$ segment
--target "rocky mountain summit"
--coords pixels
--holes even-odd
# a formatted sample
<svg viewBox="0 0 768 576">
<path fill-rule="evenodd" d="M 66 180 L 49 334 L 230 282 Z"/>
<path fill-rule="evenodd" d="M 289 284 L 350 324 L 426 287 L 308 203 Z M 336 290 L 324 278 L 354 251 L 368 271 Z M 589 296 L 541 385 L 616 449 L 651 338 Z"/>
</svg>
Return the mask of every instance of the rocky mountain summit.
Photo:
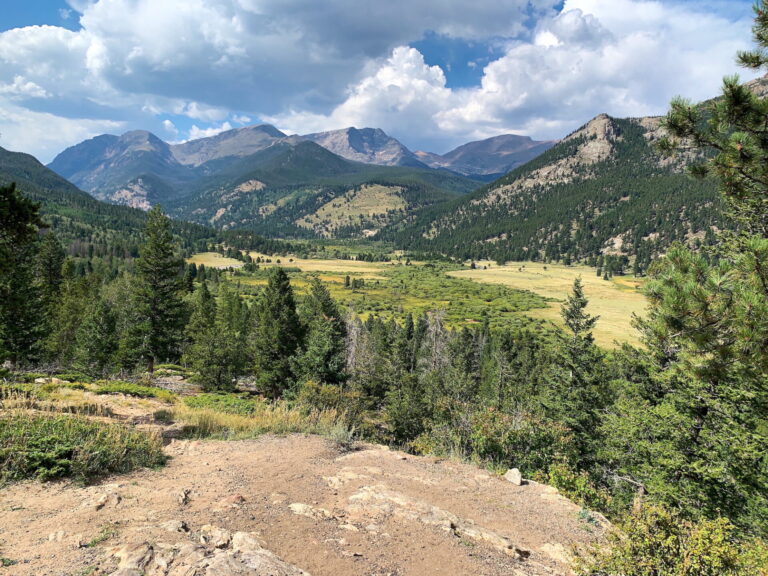
<svg viewBox="0 0 768 576">
<path fill-rule="evenodd" d="M 359 129 L 352 127 L 344 129 L 310 134 L 301 137 L 318 144 L 330 151 L 346 159 L 363 163 L 387 166 L 412 166 L 426 168 L 426 164 L 420 161 L 414 153 L 397 140 L 389 136 L 382 129 L 367 128 Z"/>
</svg>

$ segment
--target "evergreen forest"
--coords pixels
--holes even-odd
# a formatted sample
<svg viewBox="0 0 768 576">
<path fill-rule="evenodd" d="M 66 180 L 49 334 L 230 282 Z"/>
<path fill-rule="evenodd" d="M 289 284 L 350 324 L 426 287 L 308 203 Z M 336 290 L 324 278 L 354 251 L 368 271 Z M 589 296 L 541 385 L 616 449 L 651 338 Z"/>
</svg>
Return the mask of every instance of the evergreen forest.
<svg viewBox="0 0 768 576">
<path fill-rule="evenodd" d="M 615 163 L 599 185 L 588 179 L 510 199 L 506 209 L 522 215 L 515 233 L 492 245 L 475 240 L 504 231 L 507 225 L 484 216 L 481 204 L 459 199 L 421 211 L 415 222 L 385 228 L 380 238 L 407 251 L 396 256 L 376 243 L 357 260 L 402 258 L 402 266 L 436 267 L 436 261 L 417 264 L 405 259 L 432 252 L 458 259 L 586 261 L 608 267 L 599 247 L 618 230 L 631 229 L 630 254 L 637 274 L 646 274 L 647 315 L 634 321 L 642 344 L 608 350 L 595 345 L 593 330 L 598 318 L 590 314 L 580 279 L 561 308 L 562 330 L 529 321 L 499 322 L 490 305 L 461 327 L 444 308 L 360 315 L 336 301 L 319 273 L 299 290 L 291 283 L 290 265 L 265 267 L 249 254 L 257 251 L 275 259 L 327 248 L 264 238 L 252 231 L 222 231 L 170 219 L 159 205 L 146 212 L 101 203 L 62 181 L 40 181 L 32 159 L 10 155 L 0 188 L 0 356 L 3 362 L 0 401 L 39 394 L 33 383 L 37 375 L 142 394 L 159 394 L 152 381 L 159 372 L 183 371 L 205 392 L 194 401 L 235 412 L 255 401 L 306 413 L 339 413 L 347 437 L 385 444 L 414 453 L 469 460 L 499 473 L 516 467 L 529 479 L 553 485 L 584 508 L 586 514 L 604 514 L 619 528 L 608 545 L 579 551 L 574 568 L 582 576 L 754 576 L 768 573 L 768 101 L 730 77 L 724 80 L 722 97 L 700 106 L 677 98 L 663 122 L 669 134 L 659 143 L 660 154 L 695 154 L 693 175 L 642 172 L 643 161 Z M 61 453 L 55 462 L 23 460 L 12 427 L 0 427 L 0 481 L 73 475 Z M 768 69 L 768 6 L 758 5 L 754 37 L 760 49 L 738 56 L 745 67 Z M 186 258 L 199 251 L 219 252 L 246 264 L 238 273 L 187 263 Z M 628 159 L 643 153 L 643 133 L 632 121 L 616 121 Z M 451 202 L 465 206 L 460 218 L 426 240 L 423 230 L 442 218 Z M 506 178 L 509 182 L 563 151 L 553 148 Z M 690 228 L 710 230 L 693 246 L 675 224 L 682 218 Z M 281 209 L 289 212 L 303 202 L 318 204 L 328 198 L 298 197 Z M 275 221 L 256 230 L 281 235 L 288 225 Z M 555 212 L 562 226 L 547 228 L 538 216 Z M 631 260 L 615 254 L 615 273 L 624 273 Z M 260 281 L 249 286 L 240 281 L 249 274 Z M 563 195 L 583 199 L 565 205 Z M 529 306 L 544 305 L 528 294 Z M 34 450 L 45 452 L 44 437 Z"/>
</svg>

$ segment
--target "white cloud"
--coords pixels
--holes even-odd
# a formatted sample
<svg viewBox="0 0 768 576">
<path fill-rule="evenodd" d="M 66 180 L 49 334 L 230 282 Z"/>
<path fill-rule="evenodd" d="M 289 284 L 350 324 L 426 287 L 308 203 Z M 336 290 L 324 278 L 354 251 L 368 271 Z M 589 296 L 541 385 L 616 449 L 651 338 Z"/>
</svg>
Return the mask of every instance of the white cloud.
<svg viewBox="0 0 768 576">
<path fill-rule="evenodd" d="M 51 95 L 41 87 L 33 82 L 26 80 L 22 75 L 16 75 L 12 83 L 8 84 L 0 84 L 0 94 L 4 94 L 11 97 L 34 98 L 47 98 Z"/>
<path fill-rule="evenodd" d="M 296 132 L 353 125 L 370 125 L 383 128 L 412 146 L 441 151 L 473 138 L 483 138 L 511 131 L 541 138 L 558 138 L 603 111 L 618 117 L 663 114 L 672 96 L 683 94 L 695 100 L 715 96 L 723 75 L 738 71 L 733 59 L 737 50 L 748 47 L 749 20 L 731 21 L 715 14 L 700 13 L 688 6 L 641 0 L 566 0 L 562 13 L 540 20 L 529 41 L 509 41 L 502 55 L 485 66 L 480 87 L 448 90 L 439 69 L 427 67 L 419 53 L 412 49 L 397 48 L 389 58 L 348 89 L 347 99 L 328 114 L 317 114 L 296 110 L 270 117 L 277 125 Z"/>
<path fill-rule="evenodd" d="M 507 132 L 529 132 L 536 137 L 557 137 L 601 111 L 623 116 L 663 112 L 671 96 L 679 93 L 702 99 L 715 93 L 722 75 L 734 71 L 733 56 L 737 49 L 747 47 L 751 14 L 735 21 L 722 15 L 732 3 L 716 0 L 693 3 L 674 0 L 567 0 L 559 14 L 557 0 L 502 0 L 473 2 L 436 0 L 392 0 L 351 9 L 346 0 L 67 0 L 82 28 L 76 31 L 44 25 L 0 32 L 0 94 L 32 119 L 59 118 L 63 127 L 87 117 L 91 127 L 112 123 L 132 128 L 163 127 L 159 117 L 183 116 L 195 122 L 189 137 L 262 118 L 299 133 L 354 125 L 382 127 L 413 147 L 427 147 L 438 151 L 467 140 Z M 430 33 L 490 44 L 498 49 L 484 69 L 481 86 L 449 89 L 442 69 L 425 64 L 422 55 L 408 46 Z M 42 156 L 45 150 L 31 141 L 29 151 Z M 62 148 L 71 131 L 61 135 Z M 1 133 L 10 129 L 0 121 Z"/>
<path fill-rule="evenodd" d="M 171 120 L 165 119 L 163 122 L 163 127 L 167 133 L 171 134 L 174 139 L 179 134 L 179 130 Z"/>
<path fill-rule="evenodd" d="M 103 133 L 118 131 L 125 129 L 124 123 L 107 120 L 95 120 L 79 118 L 65 118 L 47 113 L 36 112 L 20 107 L 14 102 L 5 99 L 0 94 L 0 146 L 13 151 L 28 152 L 34 151 L 36 156 L 45 162 L 50 160 L 65 147 L 70 146 Z"/>
<path fill-rule="evenodd" d="M 221 125 L 216 127 L 206 128 L 204 129 L 194 125 L 190 128 L 188 140 L 192 140 L 214 136 L 226 131 L 232 130 L 232 126 L 229 122 L 225 122 Z"/>
</svg>

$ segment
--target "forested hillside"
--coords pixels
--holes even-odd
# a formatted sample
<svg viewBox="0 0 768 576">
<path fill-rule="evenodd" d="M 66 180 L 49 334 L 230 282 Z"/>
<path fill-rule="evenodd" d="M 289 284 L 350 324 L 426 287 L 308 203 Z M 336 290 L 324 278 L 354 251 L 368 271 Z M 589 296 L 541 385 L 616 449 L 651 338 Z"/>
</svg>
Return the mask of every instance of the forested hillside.
<svg viewBox="0 0 768 576">
<path fill-rule="evenodd" d="M 389 222 L 474 189 L 477 183 L 455 174 L 419 168 L 379 166 L 350 162 L 312 142 L 302 142 L 296 145 L 278 144 L 238 162 L 216 174 L 195 184 L 193 191 L 183 198 L 168 204 L 169 211 L 173 216 L 227 229 L 246 229 L 276 237 L 362 237 L 376 231 Z"/>
<path fill-rule="evenodd" d="M 721 206 L 714 182 L 692 180 L 683 170 L 686 159 L 663 159 L 653 145 L 662 135 L 659 118 L 621 119 L 599 116 L 532 161 L 470 195 L 413 216 L 382 231 L 380 238 L 393 241 L 405 248 L 453 255 L 466 259 L 490 258 L 502 262 L 510 260 L 584 260 L 594 263 L 599 255 L 637 257 L 637 270 L 646 270 L 654 256 L 664 252 L 675 240 L 694 245 L 713 243 L 715 230 L 722 225 Z"/>
</svg>

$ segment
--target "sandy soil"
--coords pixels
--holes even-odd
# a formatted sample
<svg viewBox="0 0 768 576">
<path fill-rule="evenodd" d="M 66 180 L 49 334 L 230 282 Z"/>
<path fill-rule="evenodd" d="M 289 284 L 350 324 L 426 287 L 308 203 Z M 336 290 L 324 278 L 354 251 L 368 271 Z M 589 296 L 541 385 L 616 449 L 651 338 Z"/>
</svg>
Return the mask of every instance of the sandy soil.
<svg viewBox="0 0 768 576">
<path fill-rule="evenodd" d="M 77 576 L 108 574 L 162 575 L 289 574 L 275 569 L 181 568 L 181 559 L 176 560 L 177 571 L 165 561 L 129 569 L 120 559 L 141 544 L 172 555 L 195 544 L 198 559 L 229 550 L 227 560 L 233 567 L 239 552 L 230 550 L 227 538 L 238 532 L 247 533 L 284 562 L 313 575 L 479 575 L 564 575 L 570 573 L 564 560 L 571 545 L 599 537 L 603 526 L 583 520 L 579 507 L 557 494 L 552 487 L 531 483 L 519 487 L 480 468 L 458 462 L 416 457 L 372 445 L 344 454 L 333 443 L 320 437 L 296 436 L 283 437 L 266 436 L 253 441 L 173 441 L 165 448 L 172 459 L 163 469 L 139 471 L 92 486 L 30 482 L 11 485 L 0 491 L 0 552 L 19 563 L 0 570 L 0 575 Z M 212 531 L 223 534 L 223 543 L 210 536 Z"/>
</svg>

